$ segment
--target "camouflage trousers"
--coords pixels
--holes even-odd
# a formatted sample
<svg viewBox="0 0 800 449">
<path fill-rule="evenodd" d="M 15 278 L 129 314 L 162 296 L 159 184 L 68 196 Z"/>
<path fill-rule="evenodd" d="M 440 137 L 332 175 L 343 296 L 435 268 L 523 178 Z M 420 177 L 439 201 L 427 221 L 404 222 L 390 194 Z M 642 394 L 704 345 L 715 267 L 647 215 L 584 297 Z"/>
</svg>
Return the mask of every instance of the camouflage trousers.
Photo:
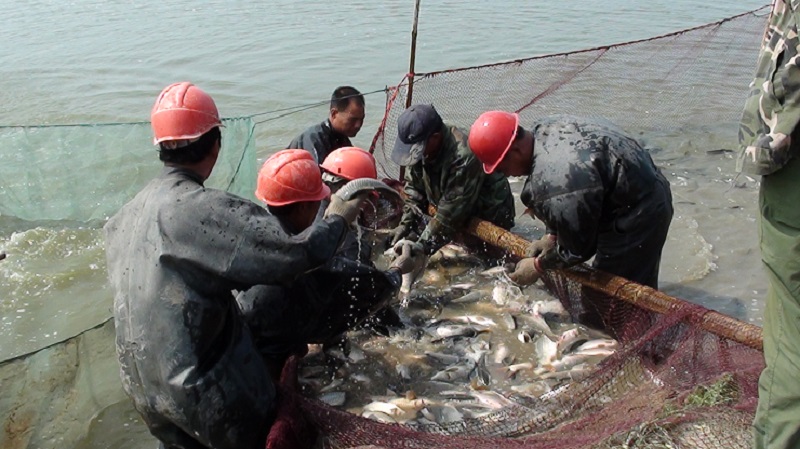
<svg viewBox="0 0 800 449">
<path fill-rule="evenodd" d="M 800 448 L 800 352 L 800 157 L 795 156 L 788 164 L 778 171 L 762 178 L 759 202 L 761 214 L 759 228 L 761 254 L 769 282 L 763 322 L 763 342 L 766 367 L 759 378 L 759 398 L 754 424 L 755 448 Z"/>
</svg>

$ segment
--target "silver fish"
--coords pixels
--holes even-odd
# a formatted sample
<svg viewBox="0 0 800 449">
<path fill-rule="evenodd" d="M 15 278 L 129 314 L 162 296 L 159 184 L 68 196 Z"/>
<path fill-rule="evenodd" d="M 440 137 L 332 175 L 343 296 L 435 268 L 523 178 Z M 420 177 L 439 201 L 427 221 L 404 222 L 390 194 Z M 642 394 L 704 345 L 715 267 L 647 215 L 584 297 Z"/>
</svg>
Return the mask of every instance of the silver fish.
<svg viewBox="0 0 800 449">
<path fill-rule="evenodd" d="M 334 391 L 332 392 L 328 392 L 320 395 L 318 399 L 327 404 L 332 406 L 337 407 L 344 405 L 346 401 L 346 393 L 339 391 Z"/>
<path fill-rule="evenodd" d="M 456 304 L 460 304 L 473 303 L 479 301 L 483 298 L 483 293 L 476 291 L 474 291 L 452 300 L 451 303 Z"/>
<path fill-rule="evenodd" d="M 346 201 L 350 200 L 358 194 L 375 190 L 380 190 L 394 195 L 399 197 L 399 192 L 386 184 L 378 180 L 369 178 L 359 178 L 348 182 L 337 191 L 336 195 Z"/>
<path fill-rule="evenodd" d="M 497 266 L 480 272 L 479 274 L 482 276 L 491 278 L 506 273 L 506 271 L 505 267 L 501 266 Z"/>
<path fill-rule="evenodd" d="M 474 366 L 462 365 L 456 365 L 443 369 L 430 378 L 435 381 L 441 381 L 452 382 L 460 380 L 467 380 L 471 372 L 474 368 Z"/>
<path fill-rule="evenodd" d="M 457 363 L 461 358 L 455 355 L 441 353 L 435 352 L 425 352 L 426 356 L 436 361 L 447 365 L 451 365 Z"/>
<path fill-rule="evenodd" d="M 361 416 L 376 421 L 384 423 L 398 423 L 392 417 L 384 413 L 375 411 L 366 411 L 362 412 Z"/>
<path fill-rule="evenodd" d="M 498 324 L 492 319 L 488 317 L 477 315 L 463 315 L 451 318 L 452 321 L 464 323 L 469 324 L 474 324 L 480 326 L 489 327 L 493 327 Z"/>
</svg>

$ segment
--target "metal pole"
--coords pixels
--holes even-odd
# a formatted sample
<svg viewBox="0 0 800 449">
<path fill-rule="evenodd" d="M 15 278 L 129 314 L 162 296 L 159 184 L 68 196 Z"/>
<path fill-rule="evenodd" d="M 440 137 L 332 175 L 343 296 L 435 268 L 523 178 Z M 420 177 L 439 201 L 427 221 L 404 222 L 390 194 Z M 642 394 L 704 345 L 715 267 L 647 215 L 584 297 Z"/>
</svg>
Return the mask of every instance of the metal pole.
<svg viewBox="0 0 800 449">
<path fill-rule="evenodd" d="M 410 57 L 408 77 L 408 85 L 407 96 L 405 106 L 407 108 L 411 106 L 412 102 L 415 65 L 416 44 L 419 13 L 421 0 L 415 0 L 415 6 L 414 17 L 411 38 Z M 405 167 L 401 166 L 399 175 L 401 182 L 404 178 L 405 172 Z"/>
</svg>

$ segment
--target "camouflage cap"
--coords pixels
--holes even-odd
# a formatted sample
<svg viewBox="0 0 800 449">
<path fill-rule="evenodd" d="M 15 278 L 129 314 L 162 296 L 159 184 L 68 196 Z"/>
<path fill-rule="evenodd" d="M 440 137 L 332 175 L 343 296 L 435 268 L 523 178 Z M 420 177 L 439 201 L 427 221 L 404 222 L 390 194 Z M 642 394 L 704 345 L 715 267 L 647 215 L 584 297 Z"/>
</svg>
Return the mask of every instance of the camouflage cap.
<svg viewBox="0 0 800 449">
<path fill-rule="evenodd" d="M 398 136 L 390 158 L 399 165 L 404 166 L 412 165 L 420 161 L 424 155 L 425 145 L 428 138 L 442 127 L 443 121 L 433 106 L 429 104 L 410 105 L 400 116 L 398 120 Z"/>
</svg>

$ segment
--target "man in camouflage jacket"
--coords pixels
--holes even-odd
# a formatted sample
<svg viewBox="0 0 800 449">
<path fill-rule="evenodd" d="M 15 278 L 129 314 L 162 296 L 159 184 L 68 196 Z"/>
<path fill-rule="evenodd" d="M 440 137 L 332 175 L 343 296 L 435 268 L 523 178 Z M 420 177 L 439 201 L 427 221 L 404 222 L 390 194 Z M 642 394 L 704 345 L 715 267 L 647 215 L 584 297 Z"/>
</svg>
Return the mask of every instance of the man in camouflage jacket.
<svg viewBox="0 0 800 449">
<path fill-rule="evenodd" d="M 402 113 L 398 121 L 398 138 L 391 157 L 394 162 L 402 166 L 410 166 L 405 175 L 405 192 L 407 196 L 401 221 L 395 232 L 393 244 L 414 233 L 429 204 L 437 207 L 436 213 L 421 232 L 417 241 L 427 255 L 431 255 L 444 245 L 473 217 L 489 221 L 508 230 L 514 225 L 514 202 L 508 182 L 503 176 L 484 174 L 480 163 L 469 149 L 466 133 L 454 126 L 447 126 L 432 105 L 412 105 Z"/>
<path fill-rule="evenodd" d="M 800 383 L 797 379 L 800 362 L 800 160 L 797 156 L 800 149 L 800 131 L 796 128 L 800 118 L 800 68 L 798 64 L 798 21 L 800 17 L 800 1 L 775 0 L 758 60 L 756 72 L 742 116 L 739 133 L 741 150 L 737 162 L 737 171 L 762 176 L 759 200 L 760 212 L 759 229 L 761 253 L 769 282 L 763 321 L 763 344 L 766 367 L 759 378 L 759 398 L 754 424 L 755 448 L 800 448 Z"/>
</svg>

